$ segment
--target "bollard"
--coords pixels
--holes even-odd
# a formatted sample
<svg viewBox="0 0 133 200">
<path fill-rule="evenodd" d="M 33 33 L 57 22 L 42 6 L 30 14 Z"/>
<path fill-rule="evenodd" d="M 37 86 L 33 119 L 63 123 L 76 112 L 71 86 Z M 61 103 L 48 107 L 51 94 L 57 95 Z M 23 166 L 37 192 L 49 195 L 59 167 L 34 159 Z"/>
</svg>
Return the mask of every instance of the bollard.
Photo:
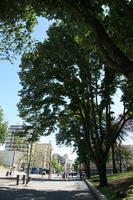
<svg viewBox="0 0 133 200">
<path fill-rule="evenodd" d="M 15 184 L 19 185 L 19 181 L 20 175 L 17 175 L 17 183 Z"/>
<path fill-rule="evenodd" d="M 27 185 L 31 180 L 31 177 L 27 177 L 26 182 Z"/>
<path fill-rule="evenodd" d="M 26 176 L 27 175 L 23 175 L 22 180 L 22 184 L 25 184 Z"/>
</svg>

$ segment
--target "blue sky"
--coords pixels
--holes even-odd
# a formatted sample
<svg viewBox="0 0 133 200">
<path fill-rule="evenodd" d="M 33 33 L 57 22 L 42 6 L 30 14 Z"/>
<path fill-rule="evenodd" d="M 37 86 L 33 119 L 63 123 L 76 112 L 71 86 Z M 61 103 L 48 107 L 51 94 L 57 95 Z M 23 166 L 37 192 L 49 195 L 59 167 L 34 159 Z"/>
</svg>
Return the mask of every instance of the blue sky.
<svg viewBox="0 0 133 200">
<path fill-rule="evenodd" d="M 4 112 L 4 116 L 6 122 L 7 120 L 9 125 L 18 123 L 22 123 L 22 121 L 18 116 L 17 108 L 16 105 L 19 101 L 18 92 L 19 91 L 21 87 L 19 83 L 19 79 L 18 74 L 17 74 L 19 70 L 20 58 L 18 55 L 16 60 L 14 60 L 14 64 L 12 64 L 8 61 L 0 61 L 0 67 L 1 71 L 0 76 L 0 93 L 1 91 L 0 106 L 3 108 Z M 35 32 L 32 34 L 34 38 L 40 41 L 43 41 L 47 36 L 46 31 L 52 22 L 42 18 L 39 18 L 39 23 L 35 28 Z"/>
<path fill-rule="evenodd" d="M 17 57 L 17 60 L 13 62 L 15 62 L 15 64 L 10 64 L 10 62 L 6 61 L 0 61 L 0 67 L 1 71 L 0 76 L 0 90 L 1 96 L 0 101 L 0 105 L 2 108 L 4 112 L 4 119 L 6 122 L 7 120 L 9 125 L 16 124 L 21 124 L 22 122 L 22 118 L 21 120 L 18 116 L 17 106 L 16 105 L 19 101 L 18 91 L 19 91 L 21 87 L 19 83 L 18 70 L 19 72 L 20 57 Z M 40 40 L 38 41 L 42 41 L 47 37 L 46 32 L 46 31 L 51 23 L 53 23 L 51 21 L 49 22 L 45 19 L 39 18 L 39 23 L 35 28 L 35 32 L 32 34 L 34 38 Z M 71 148 L 69 148 L 63 147 L 65 148 L 57 147 L 55 144 L 54 135 L 53 135 L 46 138 L 46 137 L 41 138 L 41 142 L 47 142 L 51 141 L 51 142 L 53 145 L 55 150 L 54 151 L 58 153 L 62 152 L 62 154 L 68 153 L 70 156 L 70 158 L 75 158 L 75 154 L 73 153 Z M 122 112 L 122 106 L 119 101 L 118 98 L 119 100 L 120 93 L 118 93 L 115 97 L 115 102 L 114 109 L 116 114 L 118 114 Z"/>
</svg>

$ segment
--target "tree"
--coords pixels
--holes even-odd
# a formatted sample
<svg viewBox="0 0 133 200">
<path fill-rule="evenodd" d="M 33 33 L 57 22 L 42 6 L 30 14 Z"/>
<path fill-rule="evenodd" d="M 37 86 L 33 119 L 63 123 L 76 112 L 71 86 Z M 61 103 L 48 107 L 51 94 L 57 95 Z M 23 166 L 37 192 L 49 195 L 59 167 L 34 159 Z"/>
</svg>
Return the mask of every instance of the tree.
<svg viewBox="0 0 133 200">
<path fill-rule="evenodd" d="M 116 153 L 115 155 L 116 150 L 115 152 L 116 147 L 116 143 L 114 143 L 113 145 L 112 143 L 111 150 L 112 155 L 111 153 L 112 161 L 113 171 L 113 175 L 114 174 L 118 172 L 117 170 L 116 161 Z"/>
<path fill-rule="evenodd" d="M 117 173 L 116 162 L 116 151 L 118 144 L 117 145 L 118 141 L 121 143 L 123 139 L 124 142 L 126 136 L 128 135 L 128 131 L 131 131 L 132 129 L 132 120 L 133 116 L 132 109 L 132 103 L 131 98 L 132 100 L 132 95 L 129 95 L 129 92 L 127 96 L 127 90 L 124 94 L 123 92 L 122 99 L 124 103 L 123 102 L 124 106 L 123 113 L 122 115 L 121 113 L 115 122 L 113 127 L 114 131 L 115 133 L 116 131 L 117 141 L 113 143 L 115 144 L 112 144 L 111 148 L 112 152 L 112 156 L 113 172 L 116 173 Z M 128 88 L 128 84 L 126 84 L 125 83 L 124 88 Z M 130 94 L 132 94 L 131 92 Z"/>
<path fill-rule="evenodd" d="M 21 100 L 18 106 L 20 112 L 20 116 L 28 122 L 33 120 L 37 112 L 37 123 L 40 131 L 40 135 L 46 135 L 55 130 L 60 122 L 61 118 L 69 116 L 67 111 L 72 112 L 72 117 L 76 115 L 78 116 L 83 130 L 84 130 L 84 138 L 98 169 L 100 180 L 100 185 L 103 186 L 107 184 L 106 169 L 106 162 L 111 144 L 118 138 L 116 132 L 113 132 L 112 123 L 114 119 L 111 109 L 112 101 L 112 97 L 116 90 L 117 79 L 115 73 L 103 65 L 96 53 L 91 50 L 84 50 L 80 44 L 75 41 L 75 28 L 62 23 L 58 25 L 54 24 L 50 29 L 48 33 L 49 38 L 46 40 L 35 49 L 34 54 L 25 55 L 22 60 L 20 76 L 22 86 L 22 90 L 20 92 Z"/>
<path fill-rule="evenodd" d="M 60 166 L 58 160 L 54 159 L 52 161 L 52 165 L 55 170 L 59 172 L 60 170 Z"/>
<path fill-rule="evenodd" d="M 79 121 L 80 117 L 79 115 L 74 115 L 74 113 L 70 112 L 70 109 L 68 112 L 66 111 L 67 114 L 62 115 L 59 120 L 59 124 L 58 126 L 59 130 L 57 134 L 56 135 L 56 141 L 57 145 L 63 145 L 61 144 L 68 146 L 73 146 L 78 156 L 78 159 L 80 163 L 84 163 L 86 169 L 86 173 L 89 179 L 90 177 L 90 161 L 91 157 L 87 142 L 86 142 L 85 138 L 85 134 L 83 128 L 82 129 L 82 124 L 80 120 Z"/>
<path fill-rule="evenodd" d="M 125 172 L 126 170 L 126 161 L 132 158 L 132 154 L 131 151 L 127 150 L 125 147 L 120 144 L 118 144 L 116 148 L 116 161 L 119 167 L 119 172 L 122 173 L 124 169 Z"/>
<path fill-rule="evenodd" d="M 33 28 L 37 22 L 35 14 L 28 6 L 22 5 L 14 1 L 7 2 L 3 1 L 1 1 L 0 6 L 0 39 L 1 37 L 0 44 L 0 55 L 2 60 L 5 59 L 12 61 L 16 56 L 17 53 L 17 55 L 21 55 L 25 52 L 31 51 L 32 49 L 33 43 L 36 43 L 34 42 L 31 36 L 32 31 L 33 33 Z M 20 15 L 16 14 L 20 11 Z M 22 8 L 23 7 L 23 10 L 22 12 Z"/>
<path fill-rule="evenodd" d="M 25 143 L 26 145 L 27 143 L 27 178 L 26 183 L 27 185 L 30 179 L 29 177 L 30 173 L 30 170 L 32 158 L 32 154 L 33 144 L 34 143 L 39 140 L 39 133 L 37 131 L 37 127 L 36 129 L 37 125 L 35 128 L 35 118 L 30 125 L 28 124 L 24 124 L 23 126 L 23 130 L 19 132 L 16 133 L 16 136 L 18 136 L 18 138 L 23 138 L 23 140 Z"/>
<path fill-rule="evenodd" d="M 4 122 L 3 119 L 3 110 L 0 106 L 0 143 L 2 143 L 6 140 L 8 133 L 8 131 L 7 122 Z"/>
<path fill-rule="evenodd" d="M 23 1 L 17 0 L 19 1 L 12 0 L 12 5 L 10 2 L 6 2 L 2 1 L 0 9 L 1 13 L 0 17 L 1 21 L 4 21 L 9 24 L 13 24 L 17 23 L 21 19 L 24 23 L 28 15 L 33 14 L 37 16 L 44 16 L 50 19 L 61 19 L 66 22 L 71 21 L 75 24 L 79 25 L 80 24 L 87 28 L 86 32 L 87 38 L 91 37 L 95 44 L 97 51 L 105 64 L 116 71 L 123 74 L 130 79 L 133 80 L 133 57 L 132 50 L 133 46 L 132 37 L 133 31 L 132 22 L 133 16 L 132 18 L 133 6 L 132 1 L 127 0 L 119 0 L 113 1 L 105 0 L 99 1 L 93 0 L 95 1 L 80 0 L 76 1 L 54 0 L 48 1 L 46 0 L 42 2 L 41 0 L 35 1 L 36 0 Z M 28 23 L 32 24 L 32 20 L 29 19 L 27 25 Z M 88 39 L 88 44 L 90 40 Z M 85 46 L 88 48 L 88 45 Z"/>
</svg>

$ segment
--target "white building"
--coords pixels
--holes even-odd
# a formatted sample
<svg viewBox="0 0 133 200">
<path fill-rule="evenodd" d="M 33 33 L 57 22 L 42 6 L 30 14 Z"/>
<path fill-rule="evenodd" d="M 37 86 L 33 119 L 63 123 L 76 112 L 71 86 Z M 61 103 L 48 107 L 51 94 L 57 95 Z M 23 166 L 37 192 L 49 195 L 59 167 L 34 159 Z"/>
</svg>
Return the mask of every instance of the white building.
<svg viewBox="0 0 133 200">
<path fill-rule="evenodd" d="M 4 164 L 11 167 L 18 165 L 19 165 L 21 156 L 22 156 L 22 153 L 21 152 L 9 151 L 0 150 L 0 163 Z"/>
<path fill-rule="evenodd" d="M 12 167 L 17 164 L 19 166 L 21 161 L 21 165 L 23 162 L 25 166 L 27 162 L 27 155 L 29 151 L 29 146 L 27 142 L 25 142 L 25 138 L 22 138 L 18 136 L 16 136 L 16 133 L 19 133 L 23 131 L 23 126 L 21 125 L 11 125 L 8 130 L 8 136 L 4 146 L 3 145 L 4 149 L 1 148 L 0 155 L 0 163 L 2 163 L 9 166 L 13 166 Z"/>
<path fill-rule="evenodd" d="M 23 126 L 21 125 L 11 125 L 8 130 L 8 135 L 5 145 L 5 150 L 8 151 L 12 151 L 16 150 L 22 152 L 27 152 L 28 150 L 28 145 L 24 140 L 24 138 L 20 138 L 19 136 L 16 136 L 16 132 L 17 133 L 23 132 Z"/>
</svg>

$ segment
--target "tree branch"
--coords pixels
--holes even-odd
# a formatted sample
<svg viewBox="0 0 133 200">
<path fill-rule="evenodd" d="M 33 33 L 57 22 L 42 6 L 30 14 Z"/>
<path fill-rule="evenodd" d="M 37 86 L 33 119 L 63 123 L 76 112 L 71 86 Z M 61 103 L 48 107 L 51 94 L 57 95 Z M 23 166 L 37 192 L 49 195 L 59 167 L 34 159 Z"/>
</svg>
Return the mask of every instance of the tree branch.
<svg viewBox="0 0 133 200">
<path fill-rule="evenodd" d="M 132 21 L 133 19 L 133 11 L 132 7 L 128 5 L 122 0 L 117 0 L 115 1 L 117 5 L 118 4 L 123 10 L 126 15 L 130 18 L 131 18 Z"/>
<path fill-rule="evenodd" d="M 128 77 L 129 79 L 133 80 L 133 63 L 115 44 L 113 40 L 109 36 L 104 29 L 103 25 L 100 22 L 94 9 L 95 8 L 90 5 L 90 1 L 82 0 L 80 2 L 81 9 L 80 14 L 80 16 L 81 14 L 83 19 L 84 17 L 84 23 L 92 29 L 93 31 L 96 42 L 97 49 L 104 62 L 108 65 L 107 66 L 111 68 L 117 72 L 121 73 Z"/>
</svg>

